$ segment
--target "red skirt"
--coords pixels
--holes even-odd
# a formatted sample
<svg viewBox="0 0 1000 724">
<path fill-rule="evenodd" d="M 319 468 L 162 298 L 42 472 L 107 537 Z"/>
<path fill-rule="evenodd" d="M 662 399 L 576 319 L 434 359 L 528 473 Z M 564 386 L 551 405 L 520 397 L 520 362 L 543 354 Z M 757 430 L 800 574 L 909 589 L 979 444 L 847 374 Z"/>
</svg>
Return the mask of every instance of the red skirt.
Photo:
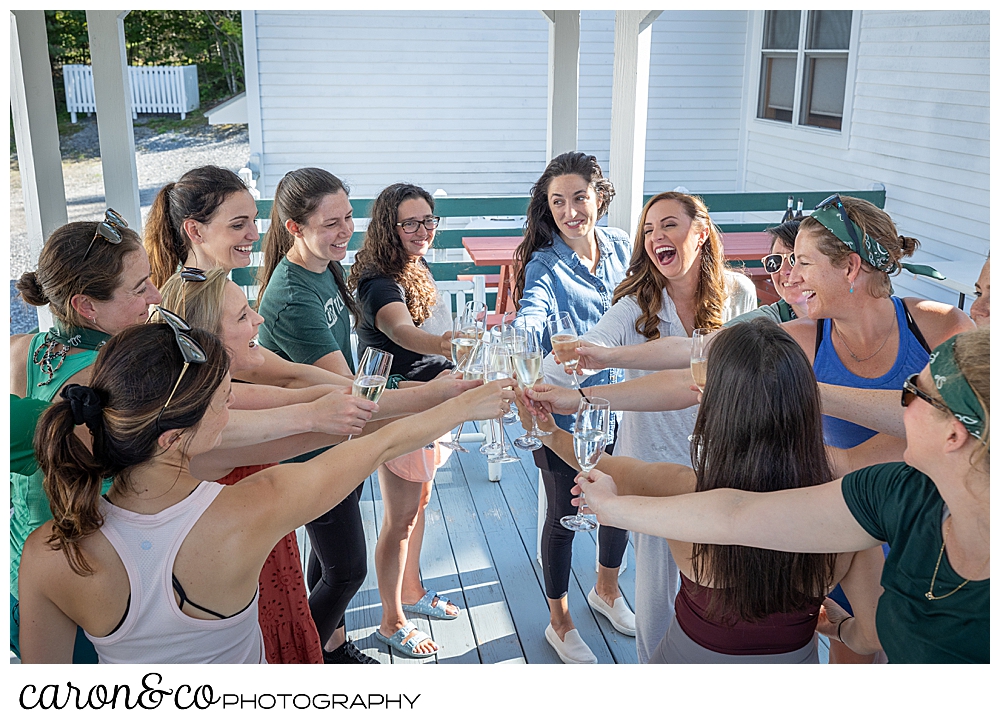
<svg viewBox="0 0 1000 724">
<path fill-rule="evenodd" d="M 296 536 L 293 532 L 285 536 L 270 553 L 260 573 L 259 622 L 263 635 L 267 664 L 286 664 L 323 663 L 322 646 L 318 631 L 311 615 Z M 220 484 L 230 485 L 272 465 L 256 465 L 235 468 L 230 474 L 219 480 Z"/>
</svg>

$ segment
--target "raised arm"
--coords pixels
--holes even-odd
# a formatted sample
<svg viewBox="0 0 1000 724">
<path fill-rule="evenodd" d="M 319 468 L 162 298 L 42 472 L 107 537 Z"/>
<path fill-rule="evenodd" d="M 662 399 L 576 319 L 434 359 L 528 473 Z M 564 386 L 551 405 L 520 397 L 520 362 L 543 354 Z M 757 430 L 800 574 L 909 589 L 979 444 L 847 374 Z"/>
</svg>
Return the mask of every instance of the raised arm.
<svg viewBox="0 0 1000 724">
<path fill-rule="evenodd" d="M 871 537 L 854 518 L 847 506 L 841 491 L 841 479 L 819 486 L 766 493 L 752 493 L 728 489 L 719 489 L 667 498 L 659 498 L 617 495 L 614 479 L 599 471 L 593 471 L 586 477 L 579 477 L 575 493 L 581 484 L 589 505 L 602 524 L 685 542 L 748 546 L 806 553 L 843 552 L 869 549 L 880 542 Z"/>
<path fill-rule="evenodd" d="M 903 408 L 900 404 L 900 390 L 878 390 L 855 388 L 823 383 L 819 383 L 822 405 L 824 414 L 858 424 L 873 430 L 900 438 L 906 437 L 903 422 Z"/>
<path fill-rule="evenodd" d="M 256 368 L 239 372 L 239 378 L 249 382 L 292 388 L 302 388 L 322 384 L 333 384 L 350 388 L 353 380 L 345 361 L 341 370 L 326 369 L 322 366 L 298 364 L 284 359 L 269 349 L 259 348 L 265 359 L 265 363 Z M 343 355 L 339 353 L 342 360 Z"/>
<path fill-rule="evenodd" d="M 617 368 L 643 370 L 663 370 L 685 368 L 690 365 L 690 337 L 662 337 L 640 344 L 617 346 L 603 346 L 599 343 L 583 340 L 578 350 L 582 366 L 589 369 Z"/>
<path fill-rule="evenodd" d="M 587 387 L 587 394 L 608 399 L 613 410 L 636 411 L 663 411 L 684 409 L 698 403 L 698 393 L 690 389 L 694 382 L 688 369 L 678 369 L 659 372 L 635 379 L 615 384 Z M 538 384 L 527 391 L 529 399 L 541 405 L 541 412 L 549 411 L 558 414 L 570 414 L 576 411 L 580 397 L 576 390 L 544 384 Z"/>
<path fill-rule="evenodd" d="M 903 453 L 906 448 L 906 440 L 900 438 L 880 433 L 870 438 L 863 443 L 852 448 L 840 449 L 827 446 L 826 450 L 835 476 L 842 477 L 848 473 L 866 467 L 882 463 L 903 461 Z"/>
</svg>

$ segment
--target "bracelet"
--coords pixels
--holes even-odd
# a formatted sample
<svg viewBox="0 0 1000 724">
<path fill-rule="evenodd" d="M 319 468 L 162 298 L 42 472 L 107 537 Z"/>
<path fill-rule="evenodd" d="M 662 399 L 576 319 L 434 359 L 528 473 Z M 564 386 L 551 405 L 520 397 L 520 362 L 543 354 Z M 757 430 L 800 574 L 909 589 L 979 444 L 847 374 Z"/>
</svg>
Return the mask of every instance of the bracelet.
<svg viewBox="0 0 1000 724">
<path fill-rule="evenodd" d="M 837 638 L 841 643 L 845 643 L 842 638 L 841 633 L 841 629 L 844 623 L 849 620 L 855 617 L 849 616 L 841 620 L 842 621 L 838 625 L 837 634 Z"/>
<path fill-rule="evenodd" d="M 405 376 L 398 374 L 390 375 L 387 381 L 385 389 L 398 389 L 398 383 L 406 380 Z"/>
</svg>

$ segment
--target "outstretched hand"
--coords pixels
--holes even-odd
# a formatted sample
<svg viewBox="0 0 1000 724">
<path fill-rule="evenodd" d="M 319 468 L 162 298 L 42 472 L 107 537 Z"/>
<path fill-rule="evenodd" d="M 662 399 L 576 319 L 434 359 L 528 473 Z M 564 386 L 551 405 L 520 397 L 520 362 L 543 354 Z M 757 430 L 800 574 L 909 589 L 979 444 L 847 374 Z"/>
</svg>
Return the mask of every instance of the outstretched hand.
<svg viewBox="0 0 1000 724">
<path fill-rule="evenodd" d="M 486 383 L 465 392 L 456 399 L 463 403 L 462 412 L 465 421 L 496 419 L 510 410 L 510 402 L 514 399 L 515 394 L 512 388 L 517 386 L 513 379 L 507 378 Z"/>
<path fill-rule="evenodd" d="M 525 394 L 533 408 L 537 417 L 541 421 L 545 419 L 544 415 L 551 414 L 573 414 L 577 412 L 581 398 L 579 392 L 573 389 L 541 383 L 537 383 L 534 387 L 527 389 Z"/>
<path fill-rule="evenodd" d="M 578 474 L 571 492 L 576 496 L 572 501 L 573 505 L 579 506 L 583 505 L 596 515 L 600 523 L 605 524 L 605 520 L 602 515 L 606 518 L 608 511 L 608 507 L 618 495 L 617 488 L 613 479 L 608 475 L 595 469 L 587 473 Z M 584 498 L 579 497 L 582 492 Z"/>
<path fill-rule="evenodd" d="M 365 425 L 379 409 L 377 403 L 358 397 L 352 396 L 350 388 L 339 387 L 310 403 L 314 413 L 312 429 L 316 432 L 331 435 L 360 435 Z"/>
<path fill-rule="evenodd" d="M 428 389 L 434 389 L 437 399 L 442 402 L 457 396 L 482 384 L 482 380 L 464 380 L 462 373 L 456 373 L 452 370 L 444 370 L 432 380 L 423 384 L 427 385 Z"/>
</svg>

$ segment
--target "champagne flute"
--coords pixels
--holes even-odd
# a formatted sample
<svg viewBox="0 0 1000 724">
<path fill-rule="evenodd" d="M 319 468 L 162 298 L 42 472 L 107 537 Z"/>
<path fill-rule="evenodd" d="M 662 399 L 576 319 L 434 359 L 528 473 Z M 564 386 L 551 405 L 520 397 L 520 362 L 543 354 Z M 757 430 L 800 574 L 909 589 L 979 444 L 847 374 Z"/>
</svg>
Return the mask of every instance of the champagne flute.
<svg viewBox="0 0 1000 724">
<path fill-rule="evenodd" d="M 705 328 L 695 328 L 692 334 L 690 363 L 692 376 L 695 383 L 703 393 L 707 376 L 707 360 L 708 346 L 712 330 Z"/>
<path fill-rule="evenodd" d="M 606 446 L 610 423 L 610 404 L 608 400 L 596 397 L 582 399 L 578 408 L 573 436 L 574 453 L 583 473 L 587 474 L 596 466 Z M 578 509 L 577 514 L 562 517 L 560 522 L 565 528 L 575 531 L 583 531 L 592 530 L 597 527 L 596 515 L 590 514 L 581 514 Z M 584 494 L 580 492 L 581 508 L 585 505 Z"/>
<path fill-rule="evenodd" d="M 492 381 L 510 378 L 514 375 L 511 367 L 509 350 L 506 344 L 502 341 L 491 342 L 486 345 L 486 381 Z M 499 443 L 495 440 L 482 448 L 488 455 L 488 462 L 498 463 L 519 462 L 519 458 L 509 453 L 506 446 L 504 423 L 504 417 L 502 414 L 497 420 L 499 424 Z"/>
<path fill-rule="evenodd" d="M 533 385 L 540 375 L 542 366 L 542 352 L 540 336 L 536 330 L 529 328 L 515 328 L 516 335 L 513 361 L 517 378 L 523 390 Z M 514 446 L 524 450 L 533 450 L 538 449 L 543 445 L 536 433 L 551 434 L 537 429 L 537 420 L 532 412 L 532 428 L 523 435 L 514 440 Z"/>
<path fill-rule="evenodd" d="M 368 347 L 365 351 L 359 364 L 357 373 L 352 386 L 352 395 L 378 403 L 377 402 L 384 390 L 389 376 L 393 358 L 392 354 L 378 348 Z M 354 436 L 352 435 L 348 437 L 348 441 Z"/>
<path fill-rule="evenodd" d="M 579 339 L 577 331 L 570 316 L 567 312 L 559 312 L 549 315 L 547 322 L 547 326 L 553 351 L 557 354 L 564 368 L 572 372 L 575 389 L 580 389 L 580 384 L 577 375 L 577 370 L 579 359 L 576 349 L 579 343 Z"/>
<path fill-rule="evenodd" d="M 492 339 L 497 343 L 502 344 L 507 351 L 509 362 L 509 370 L 515 370 L 514 361 L 515 330 L 513 326 L 505 324 L 508 317 L 513 321 L 514 319 L 512 312 L 508 312 L 501 319 L 501 324 L 491 329 Z M 517 422 L 518 418 L 515 405 L 512 402 L 511 409 L 502 417 L 503 423 L 512 423 Z"/>
<path fill-rule="evenodd" d="M 480 335 L 474 323 L 471 327 L 463 314 L 459 314 L 453 321 L 453 331 L 451 342 L 452 358 L 456 371 L 461 367 L 462 363 L 477 343 Z"/>
</svg>

